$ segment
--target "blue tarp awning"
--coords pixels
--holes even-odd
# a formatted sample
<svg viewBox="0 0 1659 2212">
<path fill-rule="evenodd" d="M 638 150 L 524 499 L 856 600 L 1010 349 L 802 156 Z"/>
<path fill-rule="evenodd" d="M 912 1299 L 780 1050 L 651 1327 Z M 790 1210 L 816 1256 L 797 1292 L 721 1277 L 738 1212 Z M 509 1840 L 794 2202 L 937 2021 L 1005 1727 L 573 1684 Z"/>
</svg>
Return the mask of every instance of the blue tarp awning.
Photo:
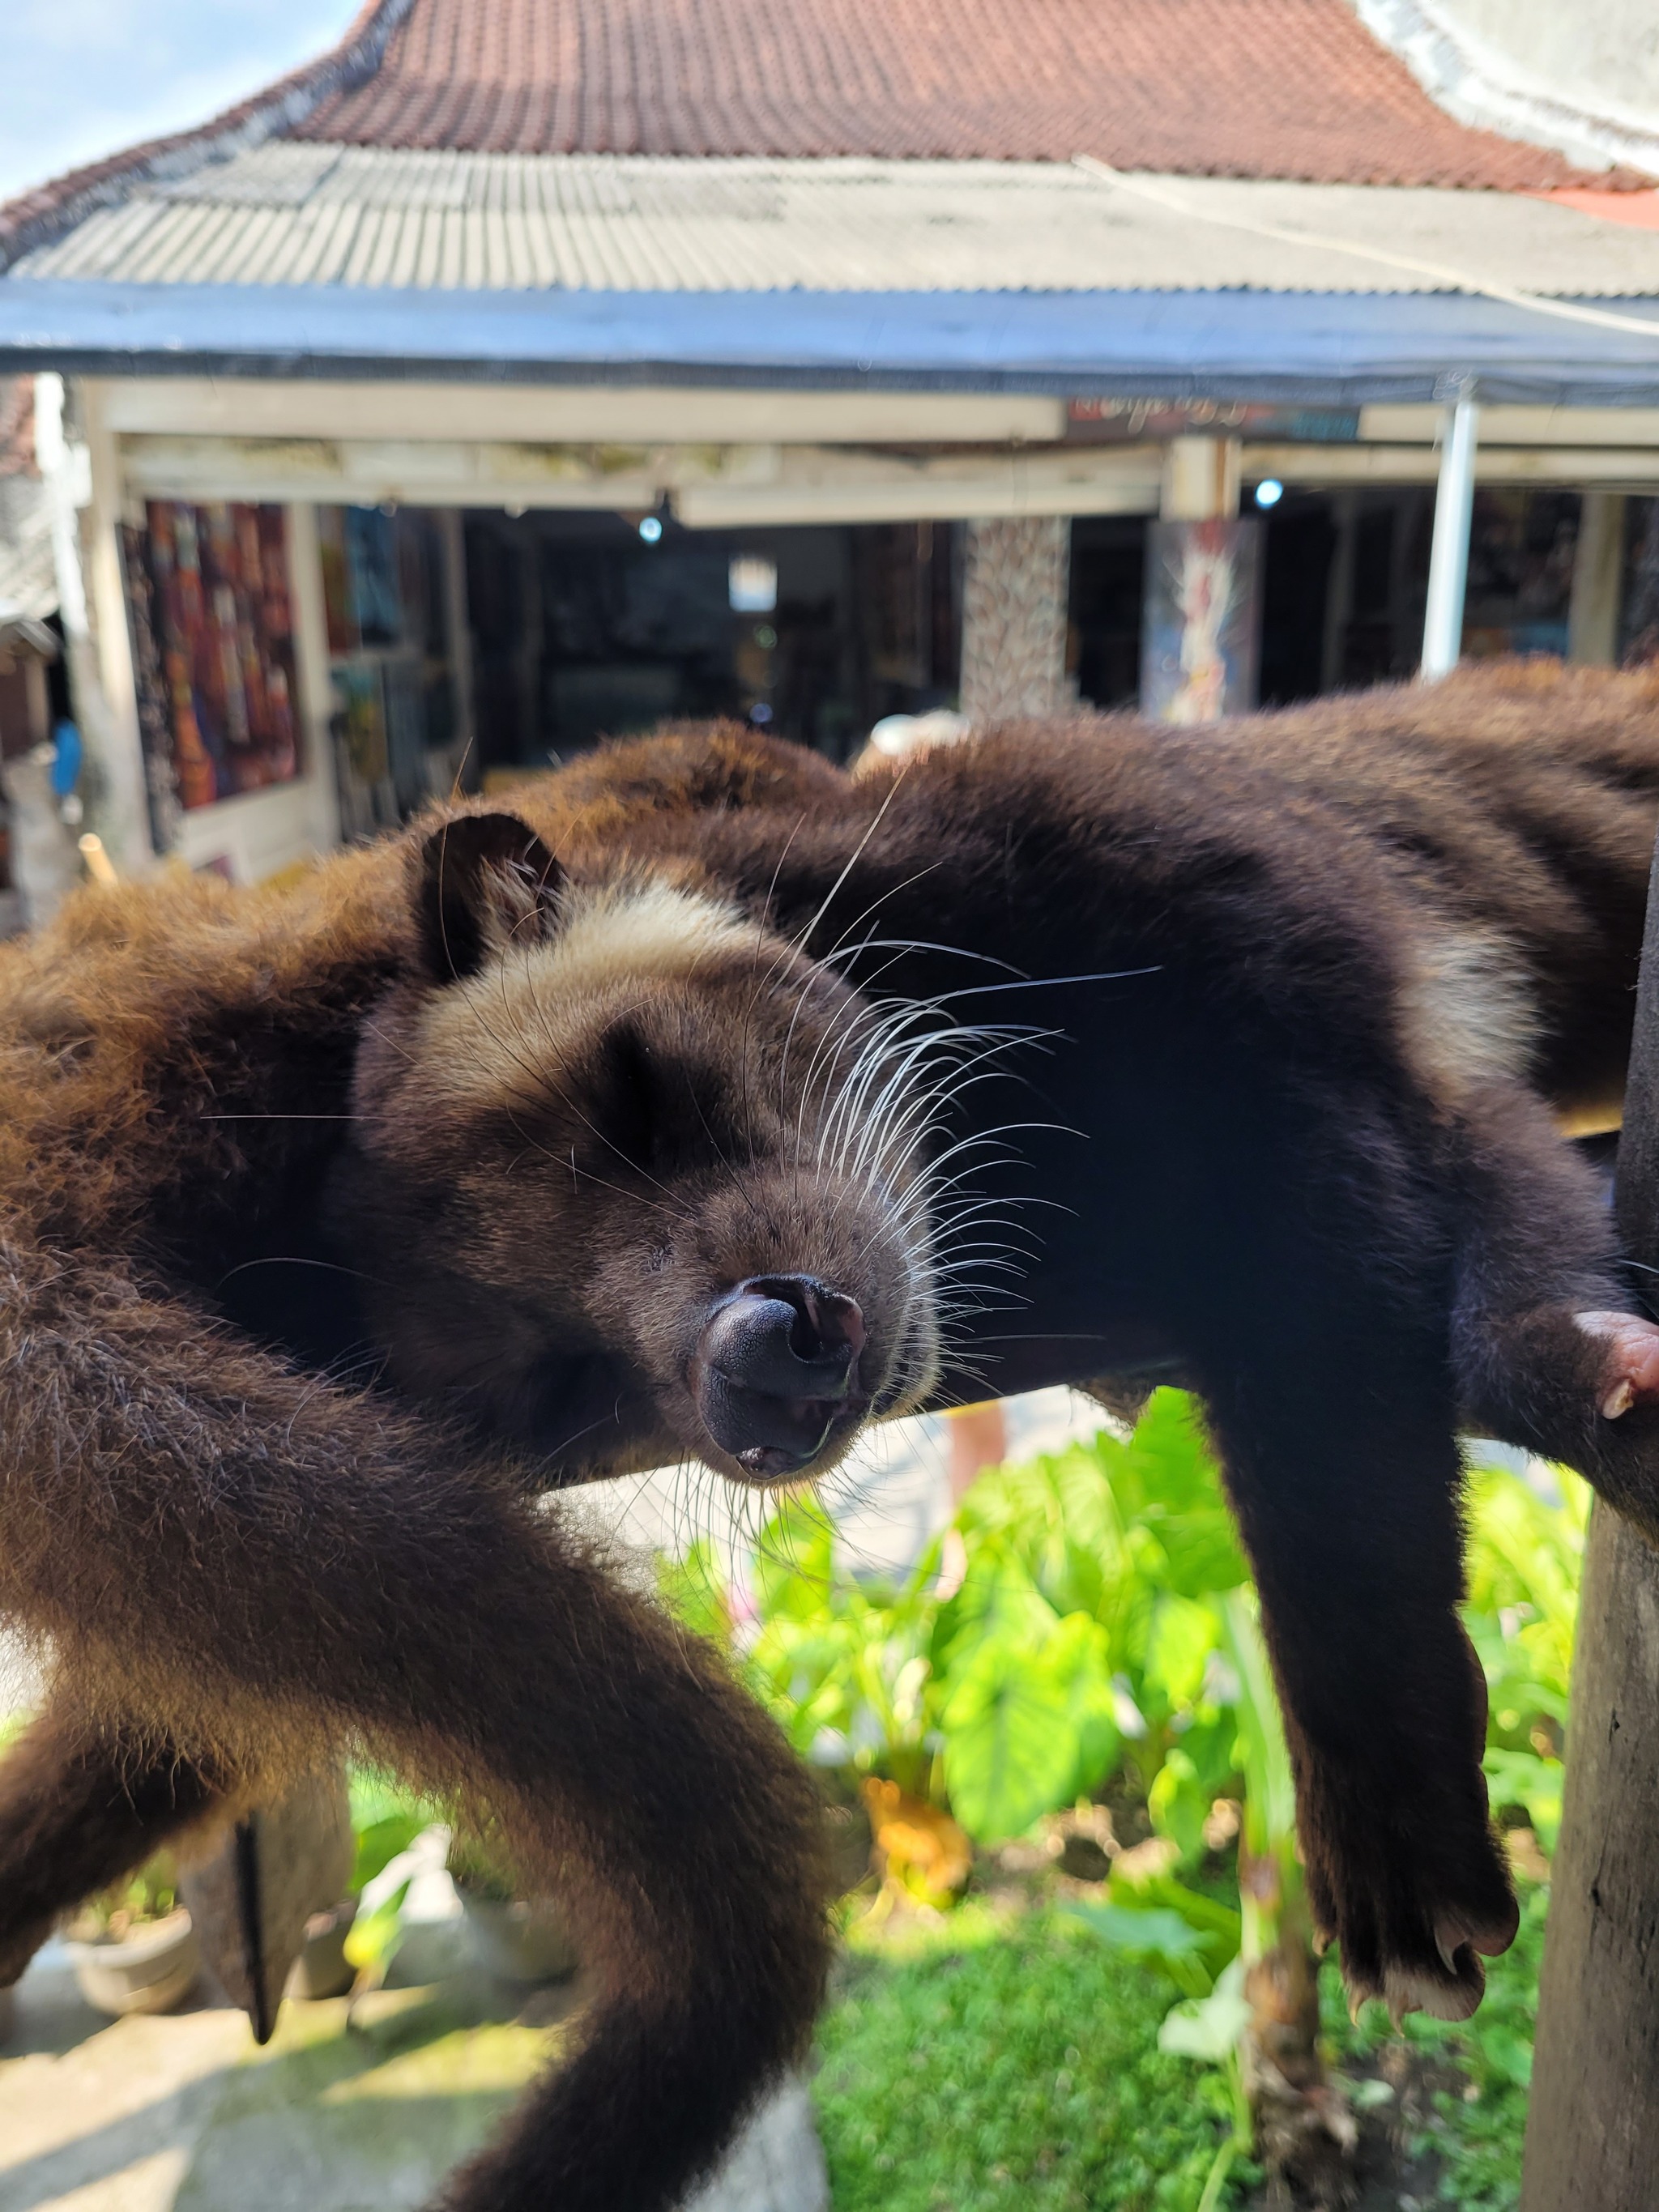
<svg viewBox="0 0 1659 2212">
<path fill-rule="evenodd" d="M 103 374 L 165 374 L 893 389 L 1209 398 L 1332 406 L 1436 399 L 1465 380 L 1490 401 L 1551 404 L 1659 405 L 1659 300 L 1562 302 L 1652 325 L 1652 335 L 1462 293 L 1329 294 L 1241 292 L 895 293 L 397 290 L 354 287 L 185 286 L 13 277 L 0 279 L 0 371 L 44 368 Z"/>
</svg>

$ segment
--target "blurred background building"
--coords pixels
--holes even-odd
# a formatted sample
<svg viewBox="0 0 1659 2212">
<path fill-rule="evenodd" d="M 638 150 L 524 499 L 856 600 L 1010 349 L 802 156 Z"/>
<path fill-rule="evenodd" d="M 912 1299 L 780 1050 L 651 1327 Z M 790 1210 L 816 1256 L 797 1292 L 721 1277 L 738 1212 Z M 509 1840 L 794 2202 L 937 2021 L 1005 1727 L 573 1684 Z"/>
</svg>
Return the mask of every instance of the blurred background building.
<svg viewBox="0 0 1659 2212">
<path fill-rule="evenodd" d="M 995 11 L 974 0 L 734 0 L 720 9 L 629 0 L 374 0 L 336 50 L 201 129 L 119 155 L 0 207 L 0 597 L 55 624 L 88 749 L 88 817 L 123 867 L 165 852 L 252 880 L 402 816 L 433 791 L 539 764 L 669 715 L 732 714 L 845 758 L 883 716 L 957 706 L 973 721 L 1067 704 L 1140 705 L 1174 725 L 1506 650 L 1610 661 L 1659 649 L 1659 30 L 1634 0 L 1599 9 L 1593 32 L 1541 0 L 1038 0 Z M 0 747 L 25 742 L 0 693 Z"/>
</svg>

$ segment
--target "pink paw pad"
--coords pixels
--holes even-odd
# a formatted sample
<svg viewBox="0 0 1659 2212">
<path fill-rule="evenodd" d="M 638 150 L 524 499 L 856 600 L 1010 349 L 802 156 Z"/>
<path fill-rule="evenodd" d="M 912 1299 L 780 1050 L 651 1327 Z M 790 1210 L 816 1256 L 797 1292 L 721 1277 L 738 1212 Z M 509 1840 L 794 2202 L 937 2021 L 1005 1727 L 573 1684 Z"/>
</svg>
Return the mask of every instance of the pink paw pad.
<svg viewBox="0 0 1659 2212">
<path fill-rule="evenodd" d="M 1620 1312 L 1583 1312 L 1573 1316 L 1582 1332 L 1601 1341 L 1606 1346 L 1606 1360 L 1599 1386 L 1598 1409 L 1603 1418 L 1613 1421 L 1639 1404 L 1659 1403 L 1659 1326 L 1638 1316 Z"/>
</svg>

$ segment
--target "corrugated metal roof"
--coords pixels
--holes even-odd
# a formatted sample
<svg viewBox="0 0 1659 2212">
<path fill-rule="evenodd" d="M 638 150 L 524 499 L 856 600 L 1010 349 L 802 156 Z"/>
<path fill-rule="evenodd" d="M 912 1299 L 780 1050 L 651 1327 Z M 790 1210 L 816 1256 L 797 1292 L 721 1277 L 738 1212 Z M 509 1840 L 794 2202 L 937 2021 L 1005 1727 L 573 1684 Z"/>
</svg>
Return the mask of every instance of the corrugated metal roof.
<svg viewBox="0 0 1659 2212">
<path fill-rule="evenodd" d="M 274 141 L 173 182 L 149 183 L 16 264 L 9 276 L 163 284 L 243 284 L 483 290 L 939 292 L 1255 289 L 1334 294 L 1509 289 L 1570 298 L 1659 295 L 1659 232 L 1613 224 L 1532 196 L 1193 178 L 1110 179 L 1054 163 L 732 160 L 401 151 Z"/>
</svg>

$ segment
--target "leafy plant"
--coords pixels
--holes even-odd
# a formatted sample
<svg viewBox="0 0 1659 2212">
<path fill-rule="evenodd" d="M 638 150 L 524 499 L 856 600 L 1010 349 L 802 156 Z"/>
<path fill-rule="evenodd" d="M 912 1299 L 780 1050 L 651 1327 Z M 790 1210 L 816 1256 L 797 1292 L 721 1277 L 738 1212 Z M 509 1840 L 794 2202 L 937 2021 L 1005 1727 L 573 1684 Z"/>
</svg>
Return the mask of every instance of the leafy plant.
<svg viewBox="0 0 1659 2212">
<path fill-rule="evenodd" d="M 373 1769 L 356 1768 L 349 1776 L 349 1796 L 354 1844 L 351 1893 L 362 1897 L 441 1814 L 433 1802 L 406 1790 L 391 1777 Z M 385 1973 L 403 1937 L 402 1912 L 412 1877 L 405 1877 L 374 1901 L 368 1912 L 359 1912 L 343 1945 L 347 1962 L 361 1972 Z"/>
<path fill-rule="evenodd" d="M 1553 1504 L 1505 1469 L 1478 1468 L 1471 1474 L 1469 1493 L 1468 1599 L 1464 1619 L 1487 1678 L 1489 1711 L 1485 1768 L 1494 1808 L 1521 1808 L 1546 1852 L 1553 1851 L 1559 1827 L 1571 1663 L 1589 1492 L 1581 1479 L 1565 1469 L 1553 1470 L 1561 1503 Z"/>
<path fill-rule="evenodd" d="M 176 1867 L 170 1852 L 158 1853 L 132 1876 L 100 1892 L 81 1907 L 68 1931 L 77 1941 L 94 1941 L 104 1937 L 115 1942 L 169 1917 L 179 1906 Z"/>
<path fill-rule="evenodd" d="M 937 1607 L 932 1590 L 939 1557 L 934 1546 L 898 1588 L 867 1589 L 835 1565 L 831 1524 L 817 1504 L 792 1499 L 763 1531 L 756 1566 L 757 1626 L 743 1659 L 746 1679 L 804 1755 L 816 1762 L 891 1779 L 913 1796 L 937 1796 L 937 1696 L 932 1644 Z"/>
<path fill-rule="evenodd" d="M 1212 1599 L 1243 1583 L 1244 1566 L 1188 1401 L 1163 1391 L 1127 1443 L 1104 1433 L 1091 1445 L 983 1476 L 965 1501 L 957 1524 L 966 1565 L 957 1589 L 942 1594 L 938 1546 L 896 1587 L 866 1586 L 836 1566 L 831 1525 L 817 1504 L 792 1499 L 763 1530 L 756 1565 L 755 1632 L 739 1654 L 745 1677 L 805 1757 L 896 1781 L 907 1792 L 945 1804 L 980 1844 L 1024 1834 L 1041 1818 L 1091 1794 L 1124 1765 L 1186 1860 L 1202 1855 L 1202 1826 L 1233 1771 L 1234 1723 L 1225 1707 L 1231 1680 L 1216 1661 L 1224 1638 Z M 663 1592 L 685 1619 L 736 1650 L 741 1644 L 704 1553 L 659 1570 Z"/>
<path fill-rule="evenodd" d="M 1322 2081 L 1316 1967 L 1295 1841 L 1292 1778 L 1245 1565 L 1196 1409 L 1181 1393 L 1158 1391 L 1127 1440 L 1109 1433 L 1049 1457 L 988 1471 L 965 1498 L 954 1526 L 955 1581 L 943 1584 L 937 1545 L 895 1586 L 861 1583 L 838 1565 L 830 1523 L 813 1504 L 793 1499 L 765 1528 L 756 1563 L 753 1610 L 728 1606 L 707 1554 L 663 1570 L 664 1592 L 692 1624 L 717 1636 L 805 1755 L 950 1812 L 981 1846 L 1018 1836 L 1089 1795 L 1139 1801 L 1170 1855 L 1155 1877 L 1114 1870 L 1103 1903 L 1073 1908 L 1103 1949 L 1166 1984 L 1163 2051 L 1206 2063 L 1231 2128 L 1207 2166 L 1195 2201 L 1218 2205 L 1248 2142 L 1247 2098 L 1278 2099 L 1264 2142 L 1286 2143 L 1303 2122 L 1342 2134 L 1346 2108 Z M 1583 1486 L 1563 1473 L 1558 1504 L 1502 1468 L 1477 1468 L 1470 1477 L 1468 1626 L 1487 1678 L 1491 1710 L 1486 1768 L 1493 1803 L 1509 1826 L 1523 1818 L 1547 1850 L 1559 1827 L 1569 1672 L 1586 1510 Z M 1481 2095 L 1522 2097 L 1530 2033 L 1491 2002 L 1461 2045 Z M 1237 1824 L 1240 1911 L 1206 1894 L 1224 1808 Z M 1273 2067 L 1257 2066 L 1251 2052 L 1258 2019 L 1272 2027 Z"/>
</svg>

